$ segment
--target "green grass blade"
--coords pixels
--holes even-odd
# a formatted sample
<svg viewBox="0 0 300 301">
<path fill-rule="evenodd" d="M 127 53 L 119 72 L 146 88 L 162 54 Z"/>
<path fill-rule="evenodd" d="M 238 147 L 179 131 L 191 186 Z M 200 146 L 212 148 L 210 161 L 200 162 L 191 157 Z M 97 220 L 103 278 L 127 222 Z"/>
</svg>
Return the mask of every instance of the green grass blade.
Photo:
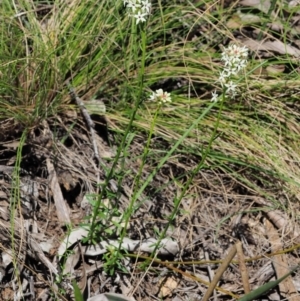
<svg viewBox="0 0 300 301">
<path fill-rule="evenodd" d="M 83 295 L 82 294 L 75 280 L 74 281 L 73 279 L 72 284 L 74 291 L 75 300 L 78 301 L 84 301 Z"/>
<path fill-rule="evenodd" d="M 245 295 L 241 298 L 240 297 L 239 301 L 251 301 L 256 299 L 267 292 L 275 287 L 281 282 L 294 272 L 300 267 L 298 266 L 296 266 L 296 267 L 282 277 L 277 280 L 273 281 L 271 281 L 267 283 L 253 291 Z"/>
</svg>

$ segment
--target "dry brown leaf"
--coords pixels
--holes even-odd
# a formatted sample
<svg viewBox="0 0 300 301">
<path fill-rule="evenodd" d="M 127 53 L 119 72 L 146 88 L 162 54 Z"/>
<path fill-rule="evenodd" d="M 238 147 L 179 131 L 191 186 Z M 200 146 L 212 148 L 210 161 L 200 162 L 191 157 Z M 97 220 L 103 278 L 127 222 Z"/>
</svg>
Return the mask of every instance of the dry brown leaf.
<svg viewBox="0 0 300 301">
<path fill-rule="evenodd" d="M 279 284 L 279 287 L 281 295 L 289 300 L 296 301 L 300 301 L 300 296 L 298 296 L 297 291 L 293 283 L 291 275 Z M 274 227 L 271 222 L 270 223 L 266 218 L 265 223 L 267 232 L 271 246 L 271 249 L 273 253 L 283 249 L 282 243 L 277 231 Z M 278 279 L 282 277 L 287 274 L 290 270 L 288 265 L 286 261 L 286 255 L 277 255 L 274 259 L 273 263 L 276 273 Z"/>
<path fill-rule="evenodd" d="M 87 237 L 88 236 L 88 232 L 86 229 L 80 228 L 75 228 L 65 238 L 62 242 L 58 250 L 58 252 L 57 254 L 59 258 L 61 258 L 69 247 L 78 242 L 83 238 Z"/>
<path fill-rule="evenodd" d="M 284 44 L 284 43 L 278 40 L 272 41 L 258 41 L 253 39 L 247 38 L 242 40 L 243 45 L 248 47 L 251 50 L 256 52 L 259 51 L 270 51 L 275 52 L 281 54 L 288 54 L 295 57 L 300 57 L 300 50 L 292 46 Z"/>
<path fill-rule="evenodd" d="M 269 13 L 268 12 L 270 8 L 271 4 L 270 0 L 241 0 L 239 4 L 243 6 L 247 6 L 254 7 L 260 10 L 265 13 Z"/>
<path fill-rule="evenodd" d="M 276 22 L 266 24 L 268 25 L 268 26 L 271 30 L 279 32 L 284 30 L 284 25 L 278 21 Z"/>
<path fill-rule="evenodd" d="M 79 245 L 76 245 L 73 249 L 71 254 L 68 254 L 64 265 L 63 266 L 63 275 L 69 274 L 73 275 L 75 268 L 75 267 L 78 263 L 80 258 L 80 254 Z"/>
<path fill-rule="evenodd" d="M 172 295 L 173 291 L 177 288 L 178 284 L 178 280 L 177 282 L 174 277 L 168 277 L 166 281 L 162 280 L 161 279 L 162 285 L 160 288 L 159 294 L 160 298 L 164 298 L 168 296 Z"/>
<path fill-rule="evenodd" d="M 151 238 L 143 240 L 134 240 L 127 238 L 123 238 L 121 245 L 122 249 L 132 252 L 138 251 L 147 253 L 151 253 L 154 251 L 155 247 L 158 242 L 158 240 L 154 238 Z M 113 246 L 118 247 L 120 244 L 119 240 L 107 240 L 99 243 L 95 245 L 88 246 L 85 250 L 85 255 L 90 256 L 97 256 L 106 253 L 109 246 Z M 157 254 L 162 255 L 176 255 L 179 251 L 179 247 L 178 243 L 167 237 L 160 241 L 160 246 L 156 249 Z"/>
<path fill-rule="evenodd" d="M 87 299 L 87 301 L 117 301 L 115 300 L 122 301 L 137 301 L 132 297 L 128 297 L 124 295 L 115 293 L 102 293 L 104 294 L 100 294 Z"/>
<path fill-rule="evenodd" d="M 257 16 L 258 15 L 248 14 L 239 14 L 240 19 L 241 17 L 241 22 L 242 22 L 244 26 L 249 24 L 254 25 L 252 24 L 257 24 L 262 22 L 261 17 Z"/>
<path fill-rule="evenodd" d="M 49 175 L 49 179 L 52 193 L 53 193 L 53 197 L 56 208 L 57 216 L 60 222 L 65 225 L 66 224 L 71 224 L 71 220 L 69 214 L 69 209 L 63 197 L 58 181 L 55 169 L 49 158 L 47 158 L 46 162 Z"/>
<path fill-rule="evenodd" d="M 291 0 L 293 1 L 289 1 L 288 6 L 291 8 L 299 6 L 300 2 L 299 4 L 299 0 Z"/>
<path fill-rule="evenodd" d="M 274 40 L 276 41 L 265 41 L 267 42 L 263 43 L 264 47 L 268 50 L 277 52 L 280 54 L 288 54 L 293 56 L 298 57 L 300 56 L 300 50 L 292 46 L 285 44 L 282 42 L 278 40 Z"/>
<path fill-rule="evenodd" d="M 9 221 L 10 217 L 10 214 L 9 205 L 7 201 L 0 201 L 0 217 L 5 221 Z M 0 198 L 4 198 L 7 199 L 7 196 L 5 192 L 1 191 L 0 192 Z"/>
<path fill-rule="evenodd" d="M 71 172 L 67 170 L 62 170 L 64 171 L 57 172 L 57 178 L 60 185 L 64 185 L 62 186 L 67 190 L 65 191 L 69 191 L 72 189 L 76 186 L 76 182 L 75 178 Z"/>
<path fill-rule="evenodd" d="M 20 141 L 18 140 L 8 143 L 5 143 L 1 144 L 2 146 L 8 148 L 17 149 L 19 147 L 20 143 Z"/>
<path fill-rule="evenodd" d="M 241 18 L 237 15 L 234 15 L 227 21 L 226 26 L 230 29 L 235 29 L 239 28 L 244 24 L 241 22 Z"/>
<path fill-rule="evenodd" d="M 58 271 L 57 269 L 44 254 L 43 251 L 40 246 L 34 239 L 29 236 L 28 239 L 28 244 L 30 248 L 34 253 L 37 259 L 43 263 L 56 277 L 58 275 Z"/>
<path fill-rule="evenodd" d="M 270 65 L 266 67 L 266 70 L 269 75 L 278 75 L 283 73 L 285 69 L 285 66 L 283 65 Z"/>
<path fill-rule="evenodd" d="M 296 225 L 292 226 L 290 221 L 288 217 L 282 212 L 278 210 L 269 210 L 271 211 L 266 211 L 266 213 L 270 221 L 280 230 L 284 230 L 284 233 L 288 234 L 290 236 L 294 239 L 298 237 L 299 239 L 300 235 L 300 232 Z M 268 206 L 272 207 L 272 204 L 266 200 L 265 200 L 261 198 L 256 198 L 255 201 L 259 204 L 264 206 Z"/>
</svg>

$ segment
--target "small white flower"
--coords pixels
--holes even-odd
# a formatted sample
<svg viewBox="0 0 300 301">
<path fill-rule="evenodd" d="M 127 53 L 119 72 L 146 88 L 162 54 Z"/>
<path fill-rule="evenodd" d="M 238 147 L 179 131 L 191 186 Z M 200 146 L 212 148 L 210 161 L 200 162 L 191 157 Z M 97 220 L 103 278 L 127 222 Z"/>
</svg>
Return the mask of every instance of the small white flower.
<svg viewBox="0 0 300 301">
<path fill-rule="evenodd" d="M 247 57 L 248 55 L 248 50 L 245 46 L 241 47 L 234 44 L 230 45 L 229 45 L 225 51 L 228 55 L 232 57 L 236 57 L 240 58 L 241 57 Z"/>
<path fill-rule="evenodd" d="M 234 51 L 236 55 L 238 55 L 240 57 L 246 57 L 244 58 L 248 57 L 248 50 L 246 46 L 241 47 L 237 46 L 236 46 Z"/>
<path fill-rule="evenodd" d="M 239 66 L 234 66 L 236 65 L 232 66 L 231 67 L 231 68 L 226 69 L 226 71 L 228 74 L 228 78 L 230 78 L 233 74 L 233 76 L 237 75 L 240 70 Z"/>
<path fill-rule="evenodd" d="M 212 92 L 212 96 L 211 101 L 213 102 L 217 102 L 218 100 L 219 95 L 216 93 L 216 90 Z"/>
<path fill-rule="evenodd" d="M 230 70 L 226 69 L 225 69 L 220 73 L 219 78 L 219 82 L 220 82 L 222 86 L 226 83 L 227 80 L 230 75 Z"/>
<path fill-rule="evenodd" d="M 138 20 L 136 20 L 136 24 L 138 24 L 140 22 L 144 22 L 146 21 L 145 16 L 147 15 L 146 13 L 142 13 L 139 11 L 138 13 L 133 16 Z"/>
<path fill-rule="evenodd" d="M 135 13 L 141 6 L 140 4 L 133 0 L 127 2 L 127 7 L 130 8 L 131 8 L 132 12 Z"/>
<path fill-rule="evenodd" d="M 227 53 L 223 52 L 221 56 L 221 60 L 224 61 L 224 65 L 226 66 L 230 64 L 230 60 L 231 60 L 229 56 L 228 57 Z"/>
<path fill-rule="evenodd" d="M 247 63 L 248 50 L 245 46 L 241 47 L 236 45 L 229 45 L 222 53 L 221 60 L 224 61 L 224 65 L 227 67 L 236 68 L 241 69 L 245 67 Z"/>
<path fill-rule="evenodd" d="M 141 1 L 142 5 L 142 11 L 149 14 L 151 9 L 151 2 L 150 4 L 149 0 L 144 0 L 146 1 Z"/>
<path fill-rule="evenodd" d="M 165 92 L 161 89 L 159 89 L 152 93 L 152 94 L 149 98 L 149 100 L 155 101 L 159 101 L 157 102 L 161 103 L 171 102 L 171 97 L 170 93 L 166 92 Z"/>
<path fill-rule="evenodd" d="M 171 100 L 170 93 L 166 92 L 165 93 L 162 89 L 158 89 L 157 91 L 156 89 L 156 95 L 159 100 L 160 101 L 164 103 L 167 102 L 171 102 Z"/>
<path fill-rule="evenodd" d="M 151 101 L 155 101 L 156 99 L 156 94 L 154 92 L 150 95 L 149 100 Z"/>
<path fill-rule="evenodd" d="M 245 68 L 246 67 L 248 62 L 247 61 L 246 59 L 242 59 L 244 60 L 240 60 L 237 66 L 237 68 L 241 69 L 240 70 Z"/>
<path fill-rule="evenodd" d="M 229 81 L 229 82 L 225 84 L 226 90 L 226 94 L 232 94 L 230 93 L 235 94 L 236 92 L 236 87 L 238 86 L 231 81 Z"/>
</svg>

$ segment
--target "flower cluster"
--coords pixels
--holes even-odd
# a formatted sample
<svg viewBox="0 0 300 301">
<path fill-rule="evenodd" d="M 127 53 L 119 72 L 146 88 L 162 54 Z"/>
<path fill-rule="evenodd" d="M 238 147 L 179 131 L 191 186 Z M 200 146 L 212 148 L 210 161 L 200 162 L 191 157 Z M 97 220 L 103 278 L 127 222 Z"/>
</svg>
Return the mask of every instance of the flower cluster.
<svg viewBox="0 0 300 301">
<path fill-rule="evenodd" d="M 239 73 L 239 72 L 245 68 L 247 64 L 248 50 L 245 46 L 241 47 L 234 45 L 229 45 L 228 48 L 224 49 L 221 59 L 224 63 L 224 68 L 219 77 L 219 81 L 222 87 L 225 91 L 226 96 L 233 98 L 237 95 L 237 85 L 230 79 L 235 76 Z M 219 96 L 216 91 L 212 92 L 212 97 L 211 101 L 217 101 Z"/>
<path fill-rule="evenodd" d="M 153 101 L 157 101 L 161 104 L 164 103 L 171 102 L 171 98 L 170 93 L 166 92 L 165 92 L 161 89 L 159 89 L 152 93 L 152 94 L 149 99 L 149 100 Z"/>
<path fill-rule="evenodd" d="M 130 15 L 136 18 L 136 24 L 138 24 L 140 22 L 144 22 L 146 21 L 146 17 L 150 14 L 151 8 L 151 2 L 148 0 L 123 0 L 124 4 L 130 11 Z"/>
</svg>

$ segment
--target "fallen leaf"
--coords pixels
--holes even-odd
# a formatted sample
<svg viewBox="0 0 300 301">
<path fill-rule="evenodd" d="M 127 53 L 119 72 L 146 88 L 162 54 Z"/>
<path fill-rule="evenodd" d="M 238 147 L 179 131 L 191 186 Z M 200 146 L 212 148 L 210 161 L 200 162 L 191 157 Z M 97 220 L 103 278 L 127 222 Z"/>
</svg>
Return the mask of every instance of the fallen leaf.
<svg viewBox="0 0 300 301">
<path fill-rule="evenodd" d="M 72 253 L 67 255 L 67 258 L 64 265 L 63 266 L 63 275 L 69 274 L 73 275 L 75 267 L 79 261 L 80 258 L 79 245 L 78 245 L 73 248 Z"/>
<path fill-rule="evenodd" d="M 103 293 L 105 294 L 100 294 L 87 299 L 87 301 L 137 301 L 132 297 L 128 297 L 121 294 L 111 293 Z"/>
<path fill-rule="evenodd" d="M 270 51 L 275 52 L 281 54 L 287 54 L 291 55 L 295 57 L 300 57 L 300 50 L 292 46 L 284 44 L 284 43 L 278 40 L 274 41 L 265 41 L 267 42 L 253 40 L 255 39 L 245 38 L 242 42 L 244 46 L 246 46 L 251 50 L 256 52 L 259 51 Z"/>
<path fill-rule="evenodd" d="M 258 9 L 267 14 L 268 13 L 271 6 L 271 4 L 270 0 L 241 0 L 239 4 L 243 6 L 247 6 L 254 7 Z"/>
<path fill-rule="evenodd" d="M 278 75 L 283 73 L 285 69 L 285 66 L 283 65 L 268 65 L 270 66 L 266 67 L 266 72 L 267 70 L 268 75 Z"/>
<path fill-rule="evenodd" d="M 164 298 L 173 294 L 173 291 L 177 288 L 178 284 L 176 280 L 172 277 L 169 277 L 163 284 L 160 288 L 159 294 L 160 298 Z"/>
<path fill-rule="evenodd" d="M 87 237 L 88 233 L 88 231 L 82 228 L 75 228 L 77 229 L 73 229 L 69 235 L 65 237 L 58 250 L 58 254 L 59 258 L 62 256 L 63 256 L 67 249 L 77 242 L 81 240 L 83 238 Z"/>
</svg>

